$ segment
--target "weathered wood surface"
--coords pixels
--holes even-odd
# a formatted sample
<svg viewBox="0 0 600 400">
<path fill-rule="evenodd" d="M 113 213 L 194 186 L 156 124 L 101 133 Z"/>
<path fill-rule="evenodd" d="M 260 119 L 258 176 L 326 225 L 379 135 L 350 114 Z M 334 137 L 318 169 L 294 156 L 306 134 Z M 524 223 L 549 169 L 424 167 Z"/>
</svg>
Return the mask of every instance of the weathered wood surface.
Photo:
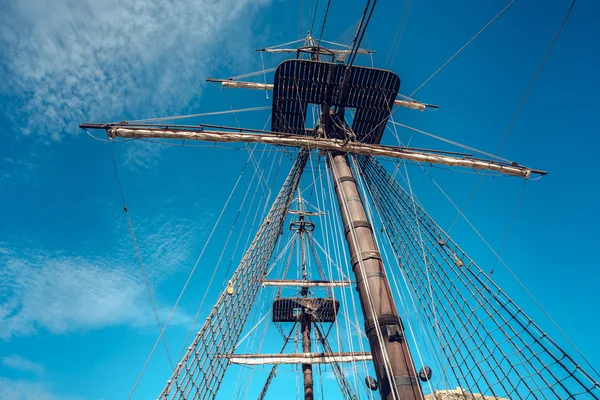
<svg viewBox="0 0 600 400">
<path fill-rule="evenodd" d="M 261 143 L 292 147 L 299 147 L 329 151 L 377 156 L 401 159 L 421 163 L 461 167 L 478 170 L 491 171 L 524 178 L 529 178 L 532 173 L 545 174 L 545 171 L 538 171 L 518 165 L 509 165 L 487 160 L 430 153 L 401 148 L 347 141 L 336 139 L 275 133 L 250 133 L 206 130 L 198 131 L 137 128 L 133 127 L 114 127 L 107 129 L 108 137 L 163 139 L 172 139 L 195 140 L 213 142 L 232 142 Z"/>
</svg>

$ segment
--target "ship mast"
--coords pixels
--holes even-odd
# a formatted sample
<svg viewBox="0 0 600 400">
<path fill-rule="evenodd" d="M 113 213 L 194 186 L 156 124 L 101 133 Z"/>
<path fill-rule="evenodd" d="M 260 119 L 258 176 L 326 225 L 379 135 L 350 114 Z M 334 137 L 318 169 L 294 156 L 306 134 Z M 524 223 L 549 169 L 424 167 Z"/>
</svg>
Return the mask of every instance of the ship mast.
<svg viewBox="0 0 600 400">
<path fill-rule="evenodd" d="M 343 64 L 345 57 L 368 52 L 357 47 L 352 51 L 324 49 L 309 34 L 303 47 L 295 50 L 298 58 L 280 63 L 272 85 L 216 79 L 223 87 L 273 90 L 272 130 L 265 131 L 209 125 L 169 125 L 142 122 L 80 125 L 85 129 L 105 129 L 109 138 L 155 138 L 231 142 L 262 143 L 301 149 L 276 199 L 230 281 L 238 290 L 222 294 L 161 393 L 160 399 L 215 398 L 228 364 L 258 365 L 271 364 L 273 368 L 259 397 L 263 399 L 279 364 L 300 364 L 302 369 L 304 399 L 314 399 L 313 364 L 328 363 L 338 372 L 338 363 L 372 360 L 377 380 L 367 379 L 367 386 L 386 400 L 425 400 L 419 379 L 425 381 L 431 377 L 431 371 L 417 374 L 404 327 L 396 306 L 370 216 L 364 205 L 371 198 L 398 261 L 403 250 L 409 264 L 405 266 L 412 290 L 423 294 L 423 269 L 436 268 L 433 279 L 439 290 L 432 290 L 417 298 L 432 327 L 439 328 L 434 301 L 443 304 L 439 296 L 448 296 L 448 306 L 439 317 L 443 326 L 436 334 L 456 380 L 470 390 L 456 389 L 461 398 L 478 398 L 473 389 L 485 389 L 497 398 L 528 393 L 540 398 L 565 398 L 572 394 L 589 394 L 600 400 L 600 384 L 584 371 L 503 293 L 397 184 L 377 162 L 375 156 L 483 170 L 524 178 L 546 173 L 514 163 L 501 162 L 495 157 L 478 160 L 467 154 L 380 145 L 381 138 L 394 105 L 422 111 L 431 106 L 414 101 L 395 100 L 401 82 L 394 72 Z M 332 352 L 317 322 L 334 323 L 340 304 L 332 298 L 317 298 L 309 296 L 312 287 L 332 288 L 349 286 L 349 281 L 310 280 L 305 247 L 315 225 L 305 218 L 311 214 L 305 209 L 299 188 L 300 178 L 312 150 L 320 150 L 324 154 L 334 187 L 362 311 L 370 352 Z M 293 322 L 299 329 L 302 339 L 302 354 L 284 353 L 287 337 L 280 354 L 234 354 L 235 346 L 261 286 L 299 287 L 300 298 L 277 298 L 272 305 L 273 322 Z M 301 248 L 301 280 L 267 279 L 269 262 L 288 213 L 299 216 L 289 227 L 296 232 Z M 306 127 L 306 110 L 309 104 L 317 105 L 320 115 L 313 130 Z M 346 398 L 354 398 L 341 372 L 338 382 Z M 325 352 L 316 354 L 311 345 L 313 331 Z M 290 210 L 291 200 L 298 189 L 298 210 Z M 351 127 L 344 116 L 351 109 L 356 110 Z M 359 192 L 359 180 L 371 190 L 368 196 Z M 416 243 L 412 223 L 418 227 L 420 242 Z M 266 48 L 265 52 L 291 52 L 285 49 Z M 489 332 L 479 332 L 484 323 L 490 325 Z M 501 370 L 507 364 L 511 371 Z M 423 260 L 414 254 L 423 253 Z"/>
<path fill-rule="evenodd" d="M 307 225 L 303 208 L 301 193 L 299 190 L 298 203 L 300 212 L 297 227 L 300 238 L 301 246 L 301 258 L 302 278 L 304 282 L 308 281 L 307 265 L 306 260 L 306 233 Z M 311 331 L 312 319 L 310 314 L 306 312 L 306 308 L 302 308 L 300 318 L 302 341 L 302 349 L 304 353 L 311 353 Z M 305 400 L 313 400 L 313 383 L 312 364 L 306 363 L 302 365 L 304 385 L 304 396 Z M 306 299 L 308 295 L 308 286 L 302 286 L 301 291 L 301 296 Z"/>
<path fill-rule="evenodd" d="M 328 156 L 337 197 L 342 216 L 346 238 L 351 258 L 351 267 L 354 273 L 365 322 L 365 331 L 369 341 L 382 399 L 397 399 L 402 400 L 423 399 L 414 364 L 406 341 L 402 323 L 398 313 L 386 275 L 381 255 L 373 234 L 373 227 L 367 217 L 354 175 L 343 154 L 335 153 Z"/>
<path fill-rule="evenodd" d="M 274 91 L 273 126 L 269 132 L 210 126 L 164 126 L 153 124 L 120 123 L 107 125 L 83 124 L 82 128 L 101 128 L 106 130 L 110 138 L 157 138 L 264 143 L 324 150 L 335 189 L 337 203 L 341 213 L 345 235 L 364 319 L 364 325 L 371 352 L 367 355 L 355 353 L 333 353 L 322 356 L 311 352 L 311 331 L 314 315 L 306 311 L 311 300 L 326 300 L 308 298 L 309 282 L 306 261 L 306 231 L 309 224 L 299 196 L 299 219 L 292 226 L 298 233 L 301 246 L 302 282 L 281 281 L 273 285 L 300 285 L 300 299 L 277 299 L 273 306 L 273 322 L 300 322 L 303 355 L 286 354 L 244 355 L 229 355 L 229 363 L 258 365 L 267 363 L 274 364 L 272 376 L 277 364 L 297 362 L 302 364 L 304 399 L 313 400 L 312 364 L 346 362 L 367 358 L 372 359 L 377 379 L 374 389 L 378 389 L 382 400 L 420 400 L 424 399 L 411 353 L 386 274 L 381 255 L 357 185 L 357 180 L 348 163 L 347 154 L 380 155 L 416 161 L 474 168 L 523 177 L 546 173 L 516 164 L 508 164 L 493 160 L 474 159 L 470 155 L 384 146 L 378 144 L 385 125 L 380 122 L 382 115 L 386 123 L 393 105 L 422 111 L 428 106 L 419 102 L 395 101 L 400 79 L 387 71 L 347 66 L 341 63 L 348 53 L 322 48 L 308 35 L 304 47 L 297 50 L 297 64 L 284 68 L 274 85 L 262 87 Z M 289 103 L 297 100 L 298 83 L 296 74 L 301 74 L 310 86 L 320 73 L 325 75 L 323 103 L 320 107 L 320 120 L 313 130 L 307 130 L 298 110 L 301 106 L 289 107 Z M 367 110 L 361 117 L 355 116 L 353 128 L 345 120 L 346 107 L 358 103 L 357 113 Z M 229 88 L 257 88 L 247 84 L 235 84 L 228 80 L 213 80 Z M 330 301 L 327 312 L 333 323 L 338 306 Z M 351 79 L 362 96 L 350 100 Z M 299 317 L 293 316 L 292 306 L 300 309 Z M 290 127 L 286 118 L 296 120 L 296 127 Z M 330 63 L 321 62 L 322 57 L 330 57 Z M 311 64 L 303 64 L 302 56 L 307 58 Z M 321 65 L 325 68 L 322 72 L 315 72 Z M 365 76 L 363 83 L 355 76 Z M 285 115 L 290 109 L 297 114 Z M 302 73 L 295 70 L 301 68 L 307 68 Z"/>
</svg>

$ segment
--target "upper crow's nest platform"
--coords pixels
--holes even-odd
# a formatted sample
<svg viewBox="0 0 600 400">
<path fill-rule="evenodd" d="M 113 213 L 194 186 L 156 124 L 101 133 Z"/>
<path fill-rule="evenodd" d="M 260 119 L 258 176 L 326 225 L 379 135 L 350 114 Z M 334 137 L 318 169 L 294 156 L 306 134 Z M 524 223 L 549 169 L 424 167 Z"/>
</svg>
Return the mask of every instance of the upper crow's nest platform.
<svg viewBox="0 0 600 400">
<path fill-rule="evenodd" d="M 307 107 L 309 103 L 331 107 L 335 106 L 355 109 L 352 129 L 359 141 L 365 143 L 379 143 L 391 112 L 400 84 L 400 79 L 395 73 L 385 70 L 355 66 L 349 67 L 343 64 L 299 59 L 285 61 L 278 66 L 275 73 L 272 115 L 272 131 L 303 135 L 307 134 L 306 119 Z M 344 91 L 341 84 L 347 67 L 347 84 Z"/>
</svg>

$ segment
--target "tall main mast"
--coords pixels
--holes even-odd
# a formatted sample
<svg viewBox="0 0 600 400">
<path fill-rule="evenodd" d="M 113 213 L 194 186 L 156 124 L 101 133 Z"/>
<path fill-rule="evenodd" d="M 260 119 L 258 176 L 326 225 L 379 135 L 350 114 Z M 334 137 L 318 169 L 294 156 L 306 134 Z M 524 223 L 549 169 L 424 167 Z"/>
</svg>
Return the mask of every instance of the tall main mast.
<svg viewBox="0 0 600 400">
<path fill-rule="evenodd" d="M 351 257 L 351 266 L 354 273 L 365 322 L 365 332 L 368 338 L 376 374 L 378 379 L 381 398 L 404 400 L 423 399 L 412 358 L 406 341 L 402 323 L 398 313 L 386 275 L 382 259 L 373 232 L 373 228 L 366 214 L 354 175 L 343 154 L 335 153 L 328 156 L 336 193 L 343 220 L 345 235 Z"/>
<path fill-rule="evenodd" d="M 421 262 L 412 250 L 423 248 L 423 241 L 417 243 L 412 235 L 413 223 L 425 228 L 424 268 L 437 268 L 432 284 L 440 286 L 431 296 L 416 296 L 432 326 L 439 327 L 438 316 L 443 327 L 437 334 L 445 361 L 441 361 L 440 373 L 447 365 L 460 386 L 451 392 L 465 398 L 476 398 L 476 391 L 498 397 L 575 398 L 580 397 L 600 399 L 600 383 L 587 373 L 520 310 L 412 200 L 396 186 L 396 182 L 371 156 L 393 157 L 423 163 L 467 167 L 527 178 L 531 175 L 546 173 L 516 164 L 473 158 L 468 154 L 384 146 L 379 144 L 393 105 L 422 110 L 428 106 L 410 101 L 407 106 L 395 100 L 401 82 L 393 72 L 342 64 L 345 51 L 323 49 L 311 38 L 297 53 L 299 58 L 281 63 L 275 73 L 275 82 L 262 88 L 273 90 L 272 125 L 270 131 L 263 131 L 206 125 L 167 125 L 139 123 L 81 124 L 82 128 L 105 129 L 110 138 L 158 138 L 271 144 L 302 148 L 273 206 L 230 281 L 231 289 L 221 295 L 211 313 L 180 361 L 160 398 L 215 398 L 229 364 L 274 365 L 259 398 L 263 400 L 278 363 L 302 365 L 305 399 L 313 399 L 312 364 L 328 363 L 332 365 L 345 398 L 355 398 L 338 363 L 372 360 L 378 381 L 368 378 L 367 387 L 379 390 L 382 399 L 423 400 L 423 395 L 371 224 L 346 154 L 358 154 L 357 171 L 367 187 L 397 259 L 408 257 L 405 267 L 410 287 L 418 293 L 423 292 Z M 326 298 L 309 298 L 309 287 L 331 288 L 349 286 L 350 281 L 327 281 L 323 272 L 319 281 L 308 279 L 305 242 L 306 237 L 302 206 L 297 224 L 302 250 L 302 280 L 267 280 L 268 265 L 301 175 L 311 150 L 319 150 L 326 156 L 342 218 L 371 352 L 333 352 L 316 322 L 334 322 L 340 304 L 330 295 Z M 293 322 L 295 327 L 300 325 L 303 353 L 284 353 L 285 345 L 279 354 L 233 354 L 245 322 L 262 282 L 263 286 L 300 287 L 300 297 L 277 299 L 273 305 L 273 322 Z M 308 104 L 320 105 L 320 118 L 313 130 L 305 125 Z M 311 326 L 323 347 L 324 353 L 311 353 Z M 444 296 L 450 297 L 439 315 L 426 312 L 445 302 Z M 355 109 L 351 127 L 345 120 L 345 109 Z M 225 87 L 250 87 L 243 82 L 223 81 Z M 424 380 L 431 378 L 431 370 L 418 374 Z M 448 391 L 434 391 L 430 385 L 431 396 L 442 395 Z M 398 254 L 398 247 L 408 246 L 408 253 Z M 322 62 L 329 55 L 332 62 Z"/>
</svg>

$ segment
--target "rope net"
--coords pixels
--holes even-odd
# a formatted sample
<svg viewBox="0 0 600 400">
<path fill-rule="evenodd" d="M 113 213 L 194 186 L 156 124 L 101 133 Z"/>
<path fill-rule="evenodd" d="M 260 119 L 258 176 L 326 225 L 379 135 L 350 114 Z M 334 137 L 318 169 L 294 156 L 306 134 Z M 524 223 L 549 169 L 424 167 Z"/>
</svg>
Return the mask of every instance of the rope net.
<svg viewBox="0 0 600 400">
<path fill-rule="evenodd" d="M 406 276 L 408 290 L 412 291 L 419 314 L 427 322 L 423 324 L 439 348 L 445 371 L 459 387 L 464 398 L 483 398 L 472 394 L 477 393 L 498 398 L 543 399 L 600 399 L 600 385 L 551 339 L 477 266 L 392 177 L 380 163 L 370 156 L 355 156 L 357 163 L 400 268 L 400 272 Z M 433 392 L 428 398 L 443 398 L 440 392 Z"/>
<path fill-rule="evenodd" d="M 289 174 L 271 208 L 230 281 L 230 286 L 236 289 L 230 294 L 223 292 L 175 370 L 159 398 L 164 399 L 186 399 L 191 398 L 210 399 L 215 397 L 225 374 L 228 363 L 227 354 L 231 354 L 238 340 L 260 288 L 276 244 L 280 235 L 303 170 L 309 155 L 308 151 L 302 150 L 297 157 Z"/>
</svg>

